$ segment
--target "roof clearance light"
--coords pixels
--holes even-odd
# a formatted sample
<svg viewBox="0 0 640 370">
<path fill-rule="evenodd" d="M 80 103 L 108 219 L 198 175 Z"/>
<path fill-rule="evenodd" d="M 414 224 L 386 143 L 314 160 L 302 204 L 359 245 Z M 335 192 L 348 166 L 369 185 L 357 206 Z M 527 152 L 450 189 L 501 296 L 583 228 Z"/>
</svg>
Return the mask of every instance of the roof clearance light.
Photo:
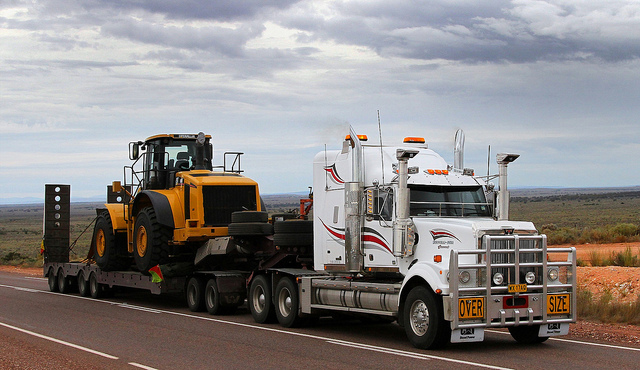
<svg viewBox="0 0 640 370">
<path fill-rule="evenodd" d="M 357 135 L 358 139 L 361 141 L 368 141 L 368 139 L 367 135 Z M 346 135 L 345 140 L 346 141 L 352 140 L 351 139 L 351 135 Z"/>
<path fill-rule="evenodd" d="M 442 174 L 442 170 L 437 170 L 439 169 L 435 170 L 435 173 L 439 175 Z"/>
<path fill-rule="evenodd" d="M 403 142 L 406 143 L 423 144 L 425 143 L 425 139 L 421 137 L 406 137 Z"/>
<path fill-rule="evenodd" d="M 449 171 L 447 170 L 442 170 L 442 174 L 447 175 L 449 174 Z"/>
<path fill-rule="evenodd" d="M 428 169 L 427 172 L 432 175 L 435 174 L 435 170 L 431 169 Z"/>
</svg>

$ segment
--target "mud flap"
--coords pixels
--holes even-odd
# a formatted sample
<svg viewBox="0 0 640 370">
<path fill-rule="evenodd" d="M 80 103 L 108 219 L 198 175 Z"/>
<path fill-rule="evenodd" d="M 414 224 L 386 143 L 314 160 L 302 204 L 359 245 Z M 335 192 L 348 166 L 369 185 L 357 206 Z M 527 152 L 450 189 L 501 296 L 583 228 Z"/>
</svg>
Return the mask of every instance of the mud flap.
<svg viewBox="0 0 640 370">
<path fill-rule="evenodd" d="M 462 328 L 458 329 L 452 330 L 451 335 L 451 343 L 479 342 L 484 340 L 484 328 Z"/>
</svg>

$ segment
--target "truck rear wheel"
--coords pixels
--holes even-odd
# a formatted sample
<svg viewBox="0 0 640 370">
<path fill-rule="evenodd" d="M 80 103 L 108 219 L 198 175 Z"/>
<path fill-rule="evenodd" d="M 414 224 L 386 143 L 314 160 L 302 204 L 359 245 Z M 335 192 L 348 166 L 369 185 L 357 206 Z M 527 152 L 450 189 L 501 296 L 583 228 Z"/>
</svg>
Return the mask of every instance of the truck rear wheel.
<svg viewBox="0 0 640 370">
<path fill-rule="evenodd" d="M 259 275 L 253 279 L 250 287 L 249 298 L 249 307 L 255 322 L 260 323 L 270 323 L 276 321 L 275 308 L 272 302 L 271 288 L 268 279 L 263 275 Z"/>
<path fill-rule="evenodd" d="M 122 238 L 114 233 L 112 221 L 108 211 L 103 211 L 97 216 L 93 237 L 95 250 L 94 259 L 99 267 L 105 271 L 112 271 L 124 268 L 128 263 L 128 259 L 124 250 L 127 246 L 121 242 Z"/>
<path fill-rule="evenodd" d="M 89 288 L 89 283 L 85 276 L 85 274 L 81 269 L 78 274 L 77 279 L 78 289 L 80 296 L 85 297 L 89 296 L 90 293 Z"/>
<path fill-rule="evenodd" d="M 286 327 L 295 327 L 300 325 L 302 320 L 299 315 L 299 296 L 297 286 L 291 278 L 287 277 L 283 277 L 278 283 L 276 287 L 275 294 L 276 302 L 275 306 L 277 319 L 281 326 Z"/>
<path fill-rule="evenodd" d="M 529 326 L 513 326 L 508 328 L 511 335 L 518 343 L 525 344 L 532 344 L 541 343 L 547 340 L 550 337 L 541 337 L 537 334 L 539 334 L 540 325 L 533 325 Z"/>
<path fill-rule="evenodd" d="M 57 276 L 54 271 L 54 267 L 52 267 L 48 269 L 47 277 L 49 288 L 50 292 L 58 292 L 58 285 Z"/>
<path fill-rule="evenodd" d="M 153 267 L 168 260 L 169 250 L 168 242 L 171 235 L 171 229 L 161 225 L 157 221 L 155 210 L 151 207 L 145 207 L 136 217 L 134 232 L 134 260 L 139 271 L 146 272 Z"/>
<path fill-rule="evenodd" d="M 193 312 L 200 312 L 204 310 L 204 285 L 202 279 L 195 277 L 191 277 L 187 284 L 186 294 L 186 298 L 189 309 Z"/>
<path fill-rule="evenodd" d="M 432 292 L 427 287 L 421 286 L 415 286 L 408 294 L 404 307 L 404 326 L 407 337 L 414 347 L 424 349 L 430 349 L 441 348 L 445 346 L 449 343 L 451 334 L 449 323 L 444 319 L 442 301 Z"/>
</svg>

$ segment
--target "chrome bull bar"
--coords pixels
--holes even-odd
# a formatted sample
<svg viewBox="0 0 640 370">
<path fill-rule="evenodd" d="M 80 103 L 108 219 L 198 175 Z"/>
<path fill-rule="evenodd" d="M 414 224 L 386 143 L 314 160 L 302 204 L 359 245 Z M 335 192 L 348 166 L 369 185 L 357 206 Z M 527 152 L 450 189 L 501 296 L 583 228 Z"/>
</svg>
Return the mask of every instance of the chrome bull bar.
<svg viewBox="0 0 640 370">
<path fill-rule="evenodd" d="M 446 319 L 451 321 L 452 329 L 467 328 L 500 327 L 554 323 L 567 323 L 576 321 L 576 251 L 575 247 L 565 248 L 547 248 L 546 235 L 483 235 L 479 249 L 471 250 L 450 250 L 449 282 L 450 294 L 444 297 Z M 470 319 L 460 318 L 460 307 L 465 298 L 480 297 L 484 299 L 483 316 Z M 549 315 L 547 306 L 551 295 L 569 295 L 569 313 Z M 532 285 L 520 280 L 526 271 L 537 271 L 536 278 Z M 493 274 L 500 271 L 505 273 L 504 282 L 499 285 L 493 284 Z M 523 297 L 525 305 L 509 307 L 503 300 L 511 299 L 514 303 L 518 297 Z M 509 293 L 509 286 L 515 286 L 526 283 L 526 292 Z M 469 283 L 460 283 L 459 276 L 460 271 L 468 271 L 471 278 Z M 560 276 L 554 281 L 550 280 L 548 272 L 555 267 Z M 549 256 L 560 256 L 549 261 Z"/>
</svg>

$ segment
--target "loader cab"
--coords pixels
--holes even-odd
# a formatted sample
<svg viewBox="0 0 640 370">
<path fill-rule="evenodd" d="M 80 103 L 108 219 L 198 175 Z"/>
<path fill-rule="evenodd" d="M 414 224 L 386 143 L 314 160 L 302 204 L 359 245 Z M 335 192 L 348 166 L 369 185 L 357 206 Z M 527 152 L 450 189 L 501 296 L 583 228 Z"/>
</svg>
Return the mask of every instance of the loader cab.
<svg viewBox="0 0 640 370">
<path fill-rule="evenodd" d="M 142 189 L 168 189 L 175 186 L 175 176 L 178 172 L 195 170 L 198 163 L 198 155 L 202 155 L 202 169 L 212 171 L 212 161 L 213 147 L 210 141 L 210 135 L 203 135 L 203 150 L 198 151 L 198 135 L 188 134 L 177 134 L 173 135 L 157 135 L 149 138 L 144 142 L 130 143 L 130 159 L 139 161 L 142 165 Z"/>
</svg>

